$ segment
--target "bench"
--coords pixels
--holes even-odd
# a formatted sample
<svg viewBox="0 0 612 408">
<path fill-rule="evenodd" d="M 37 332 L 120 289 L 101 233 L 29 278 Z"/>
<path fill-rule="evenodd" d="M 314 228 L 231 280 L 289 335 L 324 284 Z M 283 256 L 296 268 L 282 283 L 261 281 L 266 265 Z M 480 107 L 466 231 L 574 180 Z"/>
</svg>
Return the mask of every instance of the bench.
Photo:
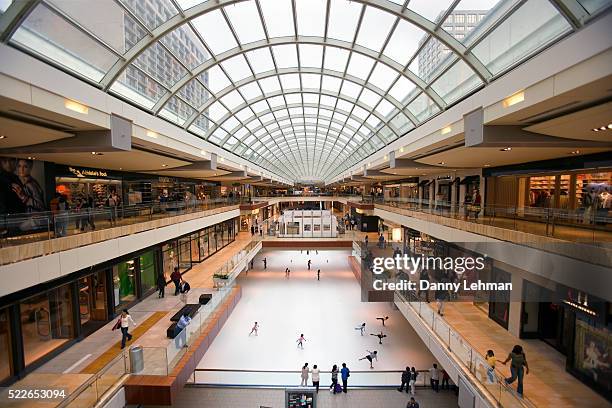
<svg viewBox="0 0 612 408">
<path fill-rule="evenodd" d="M 179 321 L 181 316 L 186 312 L 190 318 L 193 318 L 198 311 L 201 305 L 199 303 L 195 304 L 187 304 L 169 319 L 173 322 L 177 322 Z"/>
<path fill-rule="evenodd" d="M 212 294 L 201 294 L 199 298 L 199 303 L 202 305 L 206 305 L 212 298 Z"/>
</svg>

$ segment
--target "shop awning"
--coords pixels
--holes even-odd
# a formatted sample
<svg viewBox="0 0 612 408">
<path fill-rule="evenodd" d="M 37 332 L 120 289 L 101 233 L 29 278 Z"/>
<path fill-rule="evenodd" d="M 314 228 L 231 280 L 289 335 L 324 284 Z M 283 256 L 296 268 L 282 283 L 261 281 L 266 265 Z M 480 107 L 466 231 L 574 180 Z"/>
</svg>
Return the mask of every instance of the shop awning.
<svg viewBox="0 0 612 408">
<path fill-rule="evenodd" d="M 462 180 L 460 182 L 461 185 L 471 184 L 472 183 L 479 182 L 480 180 L 480 176 L 476 175 L 472 175 L 474 176 L 468 176 L 466 177 Z"/>
</svg>

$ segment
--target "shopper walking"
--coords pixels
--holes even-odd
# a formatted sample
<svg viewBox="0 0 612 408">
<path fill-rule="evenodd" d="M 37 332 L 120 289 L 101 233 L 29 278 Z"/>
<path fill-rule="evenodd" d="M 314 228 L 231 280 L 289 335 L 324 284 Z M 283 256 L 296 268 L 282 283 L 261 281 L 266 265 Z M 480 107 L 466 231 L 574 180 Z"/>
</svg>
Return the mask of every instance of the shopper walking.
<svg viewBox="0 0 612 408">
<path fill-rule="evenodd" d="M 178 296 L 180 292 L 180 284 L 182 277 L 179 271 L 178 267 L 174 267 L 174 270 L 170 276 L 171 279 L 175 286 L 175 291 L 174 296 Z"/>
<path fill-rule="evenodd" d="M 485 359 L 488 365 L 487 369 L 487 373 L 488 383 L 490 384 L 494 384 L 495 382 L 495 376 L 494 374 L 496 362 L 496 358 L 494 354 L 493 350 L 488 350 L 485 355 Z"/>
<path fill-rule="evenodd" d="M 356 330 L 360 330 L 361 337 L 362 336 L 363 336 L 365 331 L 366 325 L 365 321 L 364 323 L 363 323 L 359 326 L 354 329 Z"/>
<path fill-rule="evenodd" d="M 368 248 L 369 240 L 368 236 L 366 235 L 364 240 L 365 246 L 365 248 Z"/>
<path fill-rule="evenodd" d="M 409 393 L 409 385 L 411 376 L 410 367 L 407 366 L 405 370 L 405 371 L 402 372 L 401 377 L 401 384 L 399 388 L 397 389 L 399 392 L 403 392 L 404 386 L 406 386 L 406 393 Z"/>
<path fill-rule="evenodd" d="M 306 341 L 304 334 L 300 334 L 300 336 L 297 340 L 297 347 L 301 347 L 299 348 L 303 349 L 303 342 Z"/>
<path fill-rule="evenodd" d="M 436 364 L 434 363 L 432 368 L 430 370 L 430 384 L 432 388 L 435 392 L 439 392 L 439 376 L 440 374 Z"/>
<path fill-rule="evenodd" d="M 337 366 L 338 365 L 334 364 L 331 370 L 331 384 L 330 389 L 334 395 L 335 393 L 336 395 L 336 390 L 338 383 L 338 375 L 339 371 Z"/>
<path fill-rule="evenodd" d="M 319 392 L 320 378 L 320 370 L 319 370 L 317 365 L 315 363 L 311 372 L 312 376 L 312 380 L 313 386 L 314 386 L 317 393 Z"/>
<path fill-rule="evenodd" d="M 312 269 L 311 268 L 311 260 L 309 259 L 307 263 L 308 270 Z"/>
<path fill-rule="evenodd" d="M 382 323 L 383 328 L 385 325 L 385 320 L 386 322 L 389 318 L 389 316 L 384 316 L 386 317 L 377 317 L 376 320 L 380 320 Z"/>
<path fill-rule="evenodd" d="M 381 332 L 377 334 L 373 333 L 369 334 L 371 335 L 379 338 L 379 344 L 382 344 L 382 339 L 387 337 L 387 335 L 383 334 L 382 330 Z"/>
<path fill-rule="evenodd" d="M 320 275 L 321 271 L 319 268 L 317 271 L 317 281 L 320 281 Z"/>
<path fill-rule="evenodd" d="M 263 261 L 264 270 L 268 269 L 267 268 L 267 258 L 264 258 Z"/>
<path fill-rule="evenodd" d="M 256 337 L 257 335 L 258 337 L 258 331 L 259 325 L 257 321 L 256 321 L 253 326 L 251 332 L 249 334 L 250 337 L 254 332 Z"/>
<path fill-rule="evenodd" d="M 377 357 L 377 351 L 372 351 L 366 350 L 368 353 L 369 354 L 364 357 L 359 359 L 358 361 L 360 361 L 366 359 L 368 360 L 370 364 L 370 368 L 373 369 L 373 359 L 376 359 L 378 362 Z"/>
<path fill-rule="evenodd" d="M 346 364 L 347 363 L 342 363 L 341 375 L 343 392 L 347 394 L 348 379 L 350 376 L 350 371 Z"/>
<path fill-rule="evenodd" d="M 442 379 L 441 382 L 441 387 L 443 390 L 446 389 L 450 389 L 450 378 L 447 372 L 443 369 L 444 370 L 441 370 Z"/>
<path fill-rule="evenodd" d="M 118 321 L 113 328 L 113 330 L 120 328 L 122 335 L 121 345 L 121 349 L 125 348 L 126 341 L 131 341 L 132 336 L 129 332 L 129 325 L 135 326 L 135 322 L 129 314 L 128 309 L 123 309 Z"/>
<path fill-rule="evenodd" d="M 157 277 L 157 281 L 156 281 L 158 292 L 158 298 L 164 298 L 165 293 L 166 279 L 165 275 L 163 273 L 159 273 Z"/>
<path fill-rule="evenodd" d="M 411 395 L 415 396 L 415 391 L 416 381 L 419 373 L 416 371 L 415 367 L 411 367 L 410 376 L 410 381 L 409 383 L 410 387 Z"/>
<path fill-rule="evenodd" d="M 307 386 L 308 379 L 309 375 L 309 372 L 308 363 L 305 363 L 301 371 L 301 381 L 300 386 Z"/>
<path fill-rule="evenodd" d="M 507 358 L 502 362 L 504 365 L 509 361 L 511 361 L 511 365 L 510 367 L 511 373 L 511 377 L 505 379 L 505 382 L 508 384 L 514 383 L 513 382 L 518 379 L 517 392 L 519 395 L 523 396 L 523 381 L 524 375 L 529 374 L 529 369 L 525 354 L 521 345 L 515 345 L 512 350 L 509 354 Z"/>
</svg>

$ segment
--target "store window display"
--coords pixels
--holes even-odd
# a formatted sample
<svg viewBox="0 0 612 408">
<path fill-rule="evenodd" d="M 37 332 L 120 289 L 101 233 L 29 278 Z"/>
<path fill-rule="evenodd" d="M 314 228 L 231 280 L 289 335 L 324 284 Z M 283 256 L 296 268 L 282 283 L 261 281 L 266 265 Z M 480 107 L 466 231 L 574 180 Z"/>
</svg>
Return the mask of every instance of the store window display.
<svg viewBox="0 0 612 408">
<path fill-rule="evenodd" d="M 156 285 L 155 251 L 149 251 L 139 256 L 140 282 L 143 295 L 154 289 Z"/>
<path fill-rule="evenodd" d="M 136 260 L 132 259 L 113 266 L 113 281 L 115 305 L 115 311 L 118 312 L 128 304 L 136 300 L 136 282 L 135 278 Z"/>
<path fill-rule="evenodd" d="M 583 215 L 583 222 L 589 224 L 594 222 L 599 223 L 605 223 L 610 215 L 612 208 L 612 193 L 611 189 L 612 181 L 612 172 L 599 172 L 601 173 L 579 174 L 576 175 L 576 196 L 577 208 L 581 210 Z"/>
<path fill-rule="evenodd" d="M 72 312 L 73 302 L 70 285 L 65 285 L 27 299 L 20 304 L 20 313 L 21 327 L 24 351 L 24 359 L 27 366 L 64 344 L 74 337 L 74 324 Z"/>
</svg>

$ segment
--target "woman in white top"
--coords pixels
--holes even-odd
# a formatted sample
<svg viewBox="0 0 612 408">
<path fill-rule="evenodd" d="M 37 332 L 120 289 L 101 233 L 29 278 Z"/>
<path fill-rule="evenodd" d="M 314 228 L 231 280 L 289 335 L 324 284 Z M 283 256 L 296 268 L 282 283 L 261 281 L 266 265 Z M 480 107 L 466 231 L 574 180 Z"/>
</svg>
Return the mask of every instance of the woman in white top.
<svg viewBox="0 0 612 408">
<path fill-rule="evenodd" d="M 319 390 L 320 376 L 320 371 L 317 366 L 318 365 L 314 365 L 312 371 L 312 380 L 313 386 L 315 387 L 317 394 Z"/>
<path fill-rule="evenodd" d="M 135 322 L 129 314 L 128 309 L 123 309 L 120 319 L 120 327 L 122 335 L 121 345 L 121 349 L 125 348 L 126 339 L 131 341 L 132 335 L 128 332 L 130 322 L 135 327 Z"/>
<path fill-rule="evenodd" d="M 306 364 L 302 367 L 301 374 L 301 382 L 300 386 L 307 386 L 308 376 L 309 378 L 309 372 L 308 363 L 304 363 Z"/>
</svg>

